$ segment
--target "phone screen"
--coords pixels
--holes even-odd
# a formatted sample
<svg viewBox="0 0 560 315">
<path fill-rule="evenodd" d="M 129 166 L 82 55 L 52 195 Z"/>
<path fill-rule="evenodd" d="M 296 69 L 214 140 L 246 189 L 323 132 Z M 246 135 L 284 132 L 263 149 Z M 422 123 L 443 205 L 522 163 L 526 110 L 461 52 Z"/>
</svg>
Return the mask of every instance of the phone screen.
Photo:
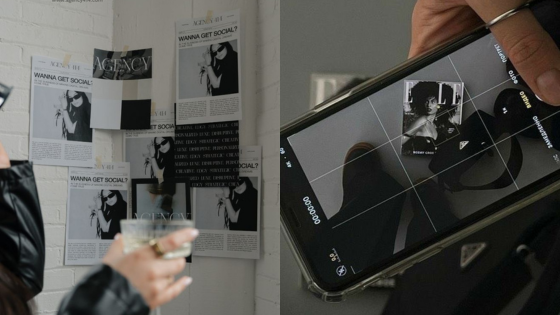
<svg viewBox="0 0 560 315">
<path fill-rule="evenodd" d="M 440 236 L 466 226 L 500 209 L 499 204 L 508 198 L 520 198 L 530 185 L 556 172 L 560 167 L 560 116 L 557 108 L 543 103 L 526 87 L 514 69 L 508 66 L 507 57 L 494 37 L 488 34 L 411 74 L 322 117 L 314 122 L 292 128 L 281 135 L 281 171 L 282 209 L 299 248 L 304 254 L 306 262 L 322 287 L 336 290 L 403 255 L 408 254 Z"/>
</svg>

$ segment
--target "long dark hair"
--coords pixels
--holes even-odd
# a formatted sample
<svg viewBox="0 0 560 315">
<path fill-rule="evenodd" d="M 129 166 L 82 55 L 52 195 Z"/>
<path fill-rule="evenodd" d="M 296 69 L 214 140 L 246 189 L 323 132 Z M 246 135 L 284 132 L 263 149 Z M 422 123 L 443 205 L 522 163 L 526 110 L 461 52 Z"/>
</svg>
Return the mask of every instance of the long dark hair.
<svg viewBox="0 0 560 315">
<path fill-rule="evenodd" d="M 74 115 L 75 112 L 79 111 L 83 111 L 84 115 L 83 117 L 85 122 L 89 125 L 91 109 L 91 104 L 85 93 L 80 91 L 73 91 L 82 98 L 82 104 L 80 107 L 76 107 L 72 111 L 72 103 L 69 99 L 68 94 L 70 90 L 66 90 L 65 96 L 67 104 L 66 109 L 69 115 Z M 67 139 L 68 134 L 68 130 L 65 122 L 63 118 L 62 123 L 62 138 Z"/>
<path fill-rule="evenodd" d="M 234 189 L 237 187 L 229 187 L 229 192 L 230 190 L 229 196 L 231 204 L 235 211 L 238 211 L 240 208 L 239 202 L 239 198 L 233 198 L 233 197 L 235 193 Z M 251 181 L 248 177 L 239 177 L 238 182 L 238 186 L 242 185 L 244 182 L 246 185 L 245 193 L 246 192 L 254 189 L 253 183 Z M 230 225 L 229 215 L 228 214 L 226 209 L 224 212 L 224 222 L 225 220 L 224 226 L 225 228 L 229 229 Z M 218 207 L 222 206 L 219 202 Z"/>
<path fill-rule="evenodd" d="M 226 40 L 226 42 L 218 43 L 218 45 L 224 46 L 228 54 L 230 54 L 234 51 L 232 46 L 229 41 L 228 43 Z M 220 65 L 222 61 L 219 59 L 215 58 L 215 55 L 212 53 L 213 64 L 217 67 L 219 68 Z M 227 53 L 226 56 L 227 58 Z"/>
<path fill-rule="evenodd" d="M 221 63 L 224 61 L 216 58 L 216 54 L 212 51 L 212 45 L 209 46 L 208 51 L 210 54 L 212 60 L 211 63 L 212 67 L 213 66 L 216 76 L 220 75 L 222 71 L 221 67 Z M 227 53 L 225 58 L 231 58 L 232 52 L 234 52 L 232 45 L 229 42 L 225 41 L 227 42 L 223 42 L 216 44 L 222 46 L 226 48 Z M 208 78 L 207 76 L 207 94 L 210 95 L 212 94 L 213 87 L 212 87 L 209 76 Z"/>
<path fill-rule="evenodd" d="M 254 189 L 254 188 L 253 184 L 249 178 L 250 177 L 239 177 L 238 182 L 238 186 L 242 185 L 244 183 L 246 184 L 246 188 L 245 191 L 249 191 Z M 234 192 L 235 187 L 230 187 L 230 196 L 229 196 L 232 201 L 232 205 L 233 205 L 235 210 L 237 211 L 239 208 L 238 204 L 237 206 L 238 200 L 237 198 L 235 201 L 232 199 L 235 192 L 235 190 Z"/>
<path fill-rule="evenodd" d="M 433 97 L 437 100 L 439 97 L 439 93 L 440 85 L 438 82 L 426 81 L 422 81 L 414 85 L 410 91 L 410 95 L 412 99 L 410 105 L 412 109 L 417 115 L 422 116 L 428 115 L 428 111 L 426 105 L 429 98 Z M 451 109 L 451 105 L 454 97 L 453 88 L 447 84 L 443 83 L 442 86 L 442 99 L 445 104 L 437 104 L 441 107 L 438 109 L 438 113 L 447 111 L 447 110 Z"/>
<path fill-rule="evenodd" d="M 29 302 L 33 296 L 31 290 L 22 282 L 23 281 L 0 263 L 0 313 L 4 315 L 31 315 L 33 311 L 31 302 Z"/>
<path fill-rule="evenodd" d="M 102 213 L 102 215 L 106 216 L 109 215 L 109 211 L 106 208 L 106 204 L 107 198 L 104 198 L 103 195 L 104 190 L 101 190 L 100 194 L 102 203 L 101 207 Z M 115 193 L 117 198 L 117 203 L 116 201 L 115 205 L 119 204 L 124 201 L 124 200 L 119 190 L 110 190 L 111 193 Z M 98 218 L 97 223 L 97 238 L 101 238 L 101 234 L 102 230 Z M 118 224 L 120 223 L 115 223 Z"/>
<path fill-rule="evenodd" d="M 160 169 L 165 166 L 163 161 L 164 157 L 165 156 L 169 154 L 172 155 L 174 154 L 174 141 L 172 137 L 155 137 L 154 139 L 155 157 L 157 164 Z M 163 141 L 168 141 L 170 145 L 170 149 L 167 153 L 163 153 L 159 151 L 159 147 L 156 144 L 156 142 L 157 138 L 161 138 L 165 140 Z"/>
</svg>

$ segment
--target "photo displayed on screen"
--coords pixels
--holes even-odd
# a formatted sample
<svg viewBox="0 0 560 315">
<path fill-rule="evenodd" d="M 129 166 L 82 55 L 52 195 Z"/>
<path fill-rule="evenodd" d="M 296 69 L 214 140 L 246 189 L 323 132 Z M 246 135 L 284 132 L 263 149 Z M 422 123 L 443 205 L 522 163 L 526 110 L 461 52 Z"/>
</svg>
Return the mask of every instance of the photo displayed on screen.
<svg viewBox="0 0 560 315">
<path fill-rule="evenodd" d="M 406 80 L 404 83 L 404 96 L 403 109 L 404 113 L 403 122 L 403 132 L 401 154 L 406 155 L 426 155 L 435 154 L 438 146 L 459 134 L 459 127 L 461 121 L 463 90 L 463 83 L 459 82 L 413 81 Z"/>
<path fill-rule="evenodd" d="M 489 34 L 397 82 L 290 136 L 283 142 L 281 154 L 291 154 L 298 160 L 283 163 L 282 180 L 290 181 L 290 175 L 305 177 L 307 182 L 290 192 L 290 205 L 298 215 L 298 220 L 312 225 L 315 229 L 305 244 L 313 253 L 317 270 L 337 281 L 362 270 L 412 245 L 417 244 L 435 233 L 447 230 L 468 216 L 558 170 L 560 165 L 560 116 L 557 109 L 542 102 L 523 84 L 515 70 L 507 66 L 507 58 L 494 36 Z M 462 108 L 441 105 L 447 101 L 440 98 L 439 84 L 452 89 L 446 104 L 462 104 Z M 414 85 L 428 91 L 435 86 L 436 93 L 417 96 Z M 464 94 L 458 93 L 464 83 Z M 406 98 L 423 98 L 410 101 Z"/>
</svg>

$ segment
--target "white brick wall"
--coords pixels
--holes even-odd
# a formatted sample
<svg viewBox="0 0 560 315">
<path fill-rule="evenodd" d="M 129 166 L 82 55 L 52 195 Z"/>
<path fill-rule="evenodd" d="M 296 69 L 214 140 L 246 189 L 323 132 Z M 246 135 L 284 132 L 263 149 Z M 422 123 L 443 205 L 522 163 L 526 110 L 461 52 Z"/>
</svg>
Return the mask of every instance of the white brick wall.
<svg viewBox="0 0 560 315">
<path fill-rule="evenodd" d="M 72 61 L 91 63 L 94 48 L 112 48 L 113 10 L 113 0 L 105 0 L 95 3 L 54 3 L 49 0 L 0 0 L 0 82 L 16 87 L 0 113 L 0 139 L 12 159 L 28 159 L 31 55 L 40 55 L 62 59 L 66 53 L 72 54 Z M 55 314 L 61 299 L 84 274 L 88 267 L 63 267 L 66 215 L 67 181 L 68 168 L 64 167 L 42 166 L 35 165 L 35 170 L 45 226 L 46 240 L 46 259 L 44 285 L 44 290 L 36 299 L 36 314 L 48 315 Z M 112 140 L 109 132 L 100 131 L 95 135 L 96 155 L 101 155 L 103 160 L 110 161 L 112 156 Z"/>
<path fill-rule="evenodd" d="M 254 266 L 252 261 L 231 260 L 206 258 L 204 266 L 214 266 L 212 273 L 203 266 L 187 269 L 188 273 L 199 273 L 195 282 L 201 282 L 198 287 L 209 292 L 212 301 L 231 301 L 220 306 L 213 303 L 212 309 L 222 309 L 218 313 L 242 314 L 273 315 L 280 314 L 279 235 L 279 119 L 280 93 L 279 76 L 280 20 L 279 0 L 199 0 L 155 2 L 147 1 L 112 0 L 94 3 L 53 3 L 49 0 L 1 0 L 0 21 L 0 81 L 16 87 L 0 115 L 0 139 L 12 159 L 28 159 L 28 145 L 31 55 L 41 55 L 62 59 L 66 53 L 71 53 L 73 61 L 90 62 L 94 48 L 119 49 L 115 45 L 130 45 L 131 49 L 153 47 L 157 50 L 156 60 L 161 66 L 156 73 L 166 84 L 155 91 L 155 100 L 163 104 L 171 103 L 174 94 L 173 77 L 168 73 L 174 73 L 174 21 L 182 17 L 198 16 L 210 9 L 216 11 L 241 8 L 245 32 L 244 89 L 244 119 L 241 132 L 241 142 L 248 145 L 256 143 L 263 146 L 263 186 L 261 223 L 262 231 L 262 255 Z M 63 267 L 66 216 L 67 180 L 68 169 L 64 167 L 34 166 L 44 217 L 46 240 L 45 290 L 36 299 L 36 314 L 55 315 L 62 296 L 88 272 L 89 267 Z M 113 153 L 114 141 L 110 132 L 97 130 L 95 140 L 96 153 L 106 162 L 122 155 L 118 147 Z M 205 306 L 187 304 L 196 302 L 196 297 L 201 291 L 183 296 L 177 307 L 163 308 L 163 314 L 177 313 L 171 310 L 180 308 L 186 314 L 205 314 Z M 205 279 L 215 277 L 226 280 L 215 273 L 228 268 L 236 269 L 234 273 L 225 273 L 238 285 L 243 284 L 242 290 L 220 285 L 219 280 L 208 284 Z M 132 2 L 137 9 L 125 10 L 123 6 Z M 137 8 L 142 4 L 153 6 L 150 11 Z M 252 301 L 254 295 L 254 307 L 238 300 Z"/>
<path fill-rule="evenodd" d="M 280 240 L 279 217 L 280 178 L 279 171 L 279 138 L 280 104 L 280 15 L 280 0 L 258 0 L 257 51 L 257 93 L 256 97 L 257 107 L 257 137 L 258 144 L 263 146 L 263 172 L 264 186 L 262 198 L 263 202 L 262 221 L 261 219 L 263 256 L 256 264 L 256 282 L 255 286 L 256 296 L 255 315 L 269 315 L 280 314 L 280 257 L 279 244 Z"/>
</svg>

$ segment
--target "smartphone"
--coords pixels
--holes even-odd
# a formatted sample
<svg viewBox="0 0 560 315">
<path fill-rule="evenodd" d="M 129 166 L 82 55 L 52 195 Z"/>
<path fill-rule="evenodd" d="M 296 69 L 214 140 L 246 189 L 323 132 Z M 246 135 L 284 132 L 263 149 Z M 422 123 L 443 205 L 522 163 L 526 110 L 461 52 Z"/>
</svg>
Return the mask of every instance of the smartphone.
<svg viewBox="0 0 560 315">
<path fill-rule="evenodd" d="M 488 29 L 480 28 L 474 32 L 410 61 L 383 75 L 329 100 L 281 128 L 281 217 L 282 229 L 310 290 L 323 300 L 333 302 L 344 300 L 349 295 L 360 291 L 378 280 L 390 277 L 435 254 L 451 244 L 549 194 L 560 189 L 560 115 L 557 108 L 543 103 L 535 96 L 508 62 L 506 54 Z M 431 82 L 432 90 L 427 87 L 414 91 L 419 82 Z M 442 97 L 446 85 L 453 90 L 451 97 Z"/>
</svg>

